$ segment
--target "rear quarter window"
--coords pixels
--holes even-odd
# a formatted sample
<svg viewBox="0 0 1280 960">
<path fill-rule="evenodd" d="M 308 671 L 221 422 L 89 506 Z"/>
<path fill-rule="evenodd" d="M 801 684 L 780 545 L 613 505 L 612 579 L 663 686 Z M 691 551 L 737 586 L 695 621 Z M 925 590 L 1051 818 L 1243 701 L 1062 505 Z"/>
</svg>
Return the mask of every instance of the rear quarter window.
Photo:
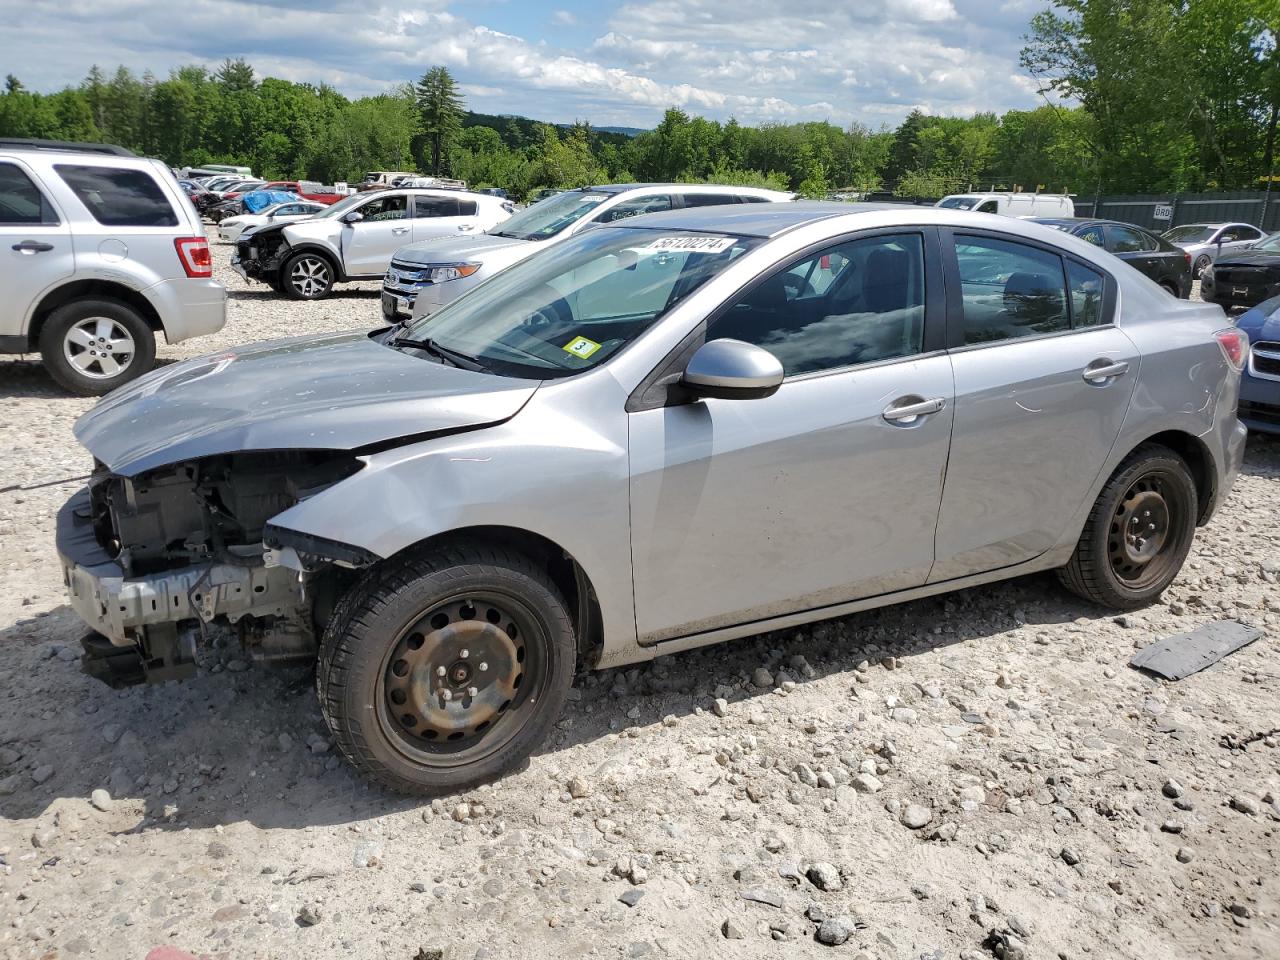
<svg viewBox="0 0 1280 960">
<path fill-rule="evenodd" d="M 108 226 L 131 227 L 169 227 L 179 225 L 179 220 L 166 194 L 150 174 L 142 170 L 82 165 L 58 164 L 54 169 L 98 223 Z"/>
</svg>

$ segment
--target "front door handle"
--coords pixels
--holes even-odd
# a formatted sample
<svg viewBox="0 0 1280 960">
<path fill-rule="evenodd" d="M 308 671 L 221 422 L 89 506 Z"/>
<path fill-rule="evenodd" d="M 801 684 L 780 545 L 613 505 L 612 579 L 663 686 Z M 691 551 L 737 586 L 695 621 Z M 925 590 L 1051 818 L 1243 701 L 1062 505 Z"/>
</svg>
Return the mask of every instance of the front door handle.
<svg viewBox="0 0 1280 960">
<path fill-rule="evenodd" d="M 28 255 L 40 252 L 48 252 L 54 250 L 53 244 L 31 240 L 27 240 L 12 245 L 12 250 Z"/>
<path fill-rule="evenodd" d="M 946 401 L 942 398 L 934 398 L 921 400 L 911 397 L 905 397 L 896 401 L 883 411 L 882 416 L 887 421 L 895 423 L 908 424 L 915 423 L 919 418 L 942 411 Z"/>
<path fill-rule="evenodd" d="M 1082 372 L 1082 378 L 1087 382 L 1097 385 L 1113 380 L 1127 372 L 1129 365 L 1127 361 L 1112 361 L 1108 358 L 1099 358 L 1088 365 Z"/>
<path fill-rule="evenodd" d="M 409 227 L 396 227 L 392 229 L 392 233 L 397 235 L 409 233 L 410 229 Z"/>
</svg>

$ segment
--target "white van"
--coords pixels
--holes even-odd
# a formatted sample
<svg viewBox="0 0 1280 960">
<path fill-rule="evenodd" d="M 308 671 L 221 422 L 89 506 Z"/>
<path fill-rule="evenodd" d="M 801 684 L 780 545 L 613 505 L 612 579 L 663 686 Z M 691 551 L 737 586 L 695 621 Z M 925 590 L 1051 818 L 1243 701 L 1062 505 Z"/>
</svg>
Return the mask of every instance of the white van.
<svg viewBox="0 0 1280 960">
<path fill-rule="evenodd" d="M 1073 218 L 1075 214 L 1073 202 L 1069 196 L 1037 193 L 992 193 L 952 194 L 935 203 L 935 207 L 969 210 L 1015 217 Z"/>
</svg>

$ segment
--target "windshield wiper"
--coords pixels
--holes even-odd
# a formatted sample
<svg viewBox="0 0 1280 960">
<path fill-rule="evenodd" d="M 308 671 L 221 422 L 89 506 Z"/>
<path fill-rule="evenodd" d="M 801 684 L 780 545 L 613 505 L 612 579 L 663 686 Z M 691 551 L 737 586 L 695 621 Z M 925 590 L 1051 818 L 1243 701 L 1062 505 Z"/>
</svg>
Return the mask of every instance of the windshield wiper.
<svg viewBox="0 0 1280 960">
<path fill-rule="evenodd" d="M 443 361 L 459 368 L 482 372 L 486 370 L 485 365 L 479 362 L 477 358 L 468 355 L 443 346 L 429 338 L 420 340 L 406 337 L 394 337 L 388 341 L 388 345 L 394 347 L 406 347 L 424 350 Z"/>
</svg>

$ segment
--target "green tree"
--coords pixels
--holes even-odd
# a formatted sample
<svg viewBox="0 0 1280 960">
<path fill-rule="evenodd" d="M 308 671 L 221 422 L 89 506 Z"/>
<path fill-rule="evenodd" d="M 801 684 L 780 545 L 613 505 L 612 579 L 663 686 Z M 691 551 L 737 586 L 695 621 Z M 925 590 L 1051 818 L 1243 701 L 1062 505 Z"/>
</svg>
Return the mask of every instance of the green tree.
<svg viewBox="0 0 1280 960">
<path fill-rule="evenodd" d="M 454 79 L 446 67 L 436 66 L 427 71 L 416 84 L 417 105 L 421 116 L 421 126 L 430 146 L 430 170 L 433 175 L 439 175 L 451 141 L 460 131 L 464 102 Z"/>
</svg>

